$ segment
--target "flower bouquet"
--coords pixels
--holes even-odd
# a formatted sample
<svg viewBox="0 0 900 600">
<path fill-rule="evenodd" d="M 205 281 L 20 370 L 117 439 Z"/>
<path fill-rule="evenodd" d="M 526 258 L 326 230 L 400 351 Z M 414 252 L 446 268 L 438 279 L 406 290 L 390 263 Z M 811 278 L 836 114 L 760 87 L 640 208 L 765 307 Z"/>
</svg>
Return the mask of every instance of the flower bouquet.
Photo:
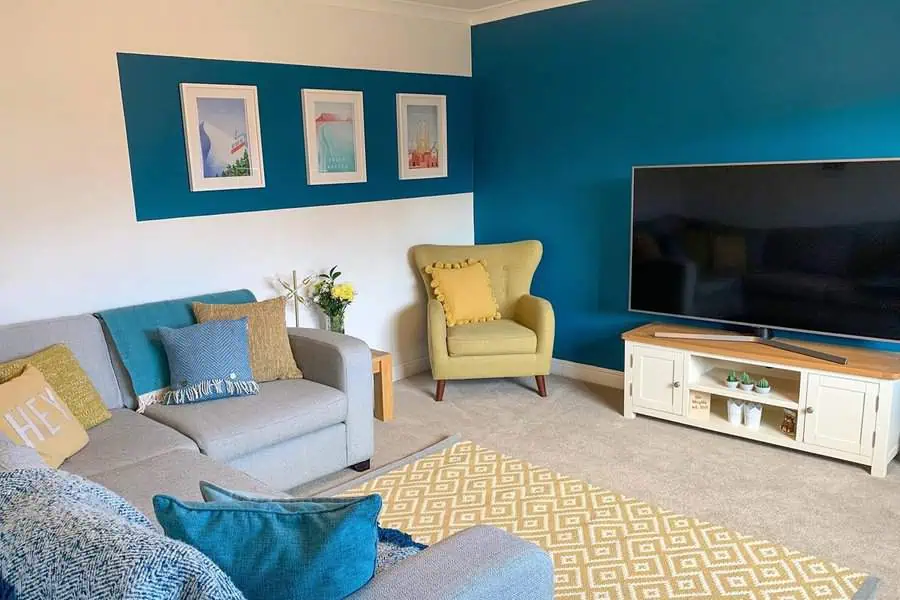
<svg viewBox="0 0 900 600">
<path fill-rule="evenodd" d="M 353 301 L 356 295 L 353 285 L 349 283 L 337 283 L 337 279 L 342 275 L 335 265 L 329 272 L 307 278 L 304 282 L 307 286 L 312 301 L 325 315 L 327 319 L 327 329 L 334 332 L 343 334 L 345 330 L 345 313 L 347 308 Z"/>
</svg>

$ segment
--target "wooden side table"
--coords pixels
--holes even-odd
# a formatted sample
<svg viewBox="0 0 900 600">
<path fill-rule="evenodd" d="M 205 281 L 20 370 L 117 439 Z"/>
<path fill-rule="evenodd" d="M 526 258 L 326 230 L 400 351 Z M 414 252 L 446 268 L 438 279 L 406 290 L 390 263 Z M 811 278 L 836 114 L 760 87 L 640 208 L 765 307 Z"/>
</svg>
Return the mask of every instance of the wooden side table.
<svg viewBox="0 0 900 600">
<path fill-rule="evenodd" d="M 374 411 L 376 418 L 385 422 L 393 419 L 393 407 L 394 409 L 392 382 L 392 358 L 390 353 L 372 349 L 372 372 L 374 376 L 375 392 L 375 400 Z"/>
</svg>

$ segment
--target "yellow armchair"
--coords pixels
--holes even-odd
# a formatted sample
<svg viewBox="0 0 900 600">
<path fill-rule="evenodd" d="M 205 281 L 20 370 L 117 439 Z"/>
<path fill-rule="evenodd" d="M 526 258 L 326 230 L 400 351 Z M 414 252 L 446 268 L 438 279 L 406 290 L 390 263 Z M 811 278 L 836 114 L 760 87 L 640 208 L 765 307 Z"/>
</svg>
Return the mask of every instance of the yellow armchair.
<svg viewBox="0 0 900 600">
<path fill-rule="evenodd" d="M 531 282 L 542 255 L 542 244 L 536 240 L 515 243 L 469 246 L 420 245 L 413 248 L 413 258 L 428 294 L 427 313 L 428 348 L 432 374 L 436 382 L 436 401 L 442 401 L 446 380 L 534 376 L 541 396 L 547 396 L 545 376 L 550 372 L 555 330 L 554 312 L 549 301 L 530 295 Z M 437 262 L 453 263 L 467 260 L 485 259 L 492 287 L 500 309 L 501 319 L 487 322 L 447 326 L 443 306 L 431 294 L 430 275 L 425 272 L 426 267 Z"/>
</svg>

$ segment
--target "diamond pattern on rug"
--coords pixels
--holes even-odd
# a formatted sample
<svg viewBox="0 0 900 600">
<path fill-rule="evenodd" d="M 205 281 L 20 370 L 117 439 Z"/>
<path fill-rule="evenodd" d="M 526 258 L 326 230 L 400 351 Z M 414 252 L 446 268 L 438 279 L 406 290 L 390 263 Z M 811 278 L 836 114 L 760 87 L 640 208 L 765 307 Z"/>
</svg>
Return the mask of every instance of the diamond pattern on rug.
<svg viewBox="0 0 900 600">
<path fill-rule="evenodd" d="M 868 576 L 796 551 L 650 505 L 467 442 L 462 442 L 368 481 L 341 495 L 380 494 L 384 502 L 380 525 L 409 532 L 417 541 L 431 545 L 474 524 L 491 524 L 540 545 L 553 556 L 557 600 L 646 600 L 689 599 L 788 600 L 850 600 Z"/>
</svg>

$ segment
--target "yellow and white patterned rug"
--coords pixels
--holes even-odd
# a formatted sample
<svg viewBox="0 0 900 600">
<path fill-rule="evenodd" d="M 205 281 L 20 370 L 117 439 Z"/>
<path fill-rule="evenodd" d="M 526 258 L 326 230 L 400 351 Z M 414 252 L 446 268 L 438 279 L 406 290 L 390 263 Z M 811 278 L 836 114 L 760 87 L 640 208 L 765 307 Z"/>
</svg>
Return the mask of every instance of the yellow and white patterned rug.
<svg viewBox="0 0 900 600">
<path fill-rule="evenodd" d="M 783 546 L 730 531 L 720 526 L 683 516 L 516 459 L 464 440 L 384 473 L 383 469 L 343 487 L 339 495 L 380 494 L 384 502 L 380 525 L 409 532 L 416 540 L 430 545 L 476 524 L 491 524 L 544 547 L 552 556 L 555 568 L 556 598 L 602 600 L 726 599 L 755 600 L 825 600 L 874 598 L 876 578 Z"/>
</svg>

